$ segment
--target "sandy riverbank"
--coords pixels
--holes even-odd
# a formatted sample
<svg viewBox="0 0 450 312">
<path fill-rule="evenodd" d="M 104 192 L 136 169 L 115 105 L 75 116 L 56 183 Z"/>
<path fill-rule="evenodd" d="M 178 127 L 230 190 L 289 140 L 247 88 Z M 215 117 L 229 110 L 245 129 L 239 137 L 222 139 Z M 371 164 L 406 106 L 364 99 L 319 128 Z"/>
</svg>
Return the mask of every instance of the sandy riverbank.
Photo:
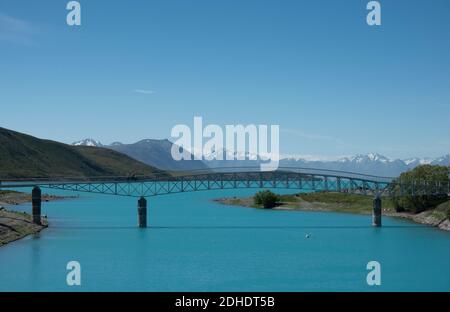
<svg viewBox="0 0 450 312">
<path fill-rule="evenodd" d="M 5 207 L 23 204 L 24 203 L 31 202 L 31 194 L 27 193 L 12 191 L 7 190 L 9 191 L 0 190 L 0 207 Z M 42 194 L 42 201 L 45 202 L 70 198 L 76 198 L 76 196 L 58 196 L 54 195 Z"/>
<path fill-rule="evenodd" d="M 37 225 L 32 222 L 32 218 L 29 214 L 20 212 L 10 211 L 3 208 L 0 212 L 0 247 L 9 243 L 15 241 L 24 237 L 32 234 L 36 234 L 48 226 L 47 220 L 43 219 L 42 221 L 42 225 Z"/>
</svg>

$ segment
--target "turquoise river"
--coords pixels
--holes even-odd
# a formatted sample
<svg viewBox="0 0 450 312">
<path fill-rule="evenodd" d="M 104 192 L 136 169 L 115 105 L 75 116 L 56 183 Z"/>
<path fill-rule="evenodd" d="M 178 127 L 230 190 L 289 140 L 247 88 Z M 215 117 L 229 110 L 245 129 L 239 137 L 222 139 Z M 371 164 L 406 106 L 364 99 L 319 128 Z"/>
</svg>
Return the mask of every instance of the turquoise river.
<svg viewBox="0 0 450 312">
<path fill-rule="evenodd" d="M 339 213 L 275 211 L 221 205 L 213 202 L 214 198 L 230 196 L 250 196 L 253 190 L 228 190 L 168 195 L 148 199 L 149 229 L 137 229 L 137 199 L 104 195 L 80 194 L 80 198 L 43 203 L 43 214 L 47 214 L 51 226 L 38 235 L 25 238 L 0 248 L 0 291 L 450 291 L 450 233 L 401 220 L 383 217 L 383 228 L 372 228 L 370 216 Z M 367 263 L 374 260 L 381 264 L 381 286 L 369 286 L 366 281 Z M 67 263 L 74 260 L 81 264 L 81 286 L 66 285 Z M 30 204 L 17 206 L 18 210 L 31 211 Z"/>
</svg>

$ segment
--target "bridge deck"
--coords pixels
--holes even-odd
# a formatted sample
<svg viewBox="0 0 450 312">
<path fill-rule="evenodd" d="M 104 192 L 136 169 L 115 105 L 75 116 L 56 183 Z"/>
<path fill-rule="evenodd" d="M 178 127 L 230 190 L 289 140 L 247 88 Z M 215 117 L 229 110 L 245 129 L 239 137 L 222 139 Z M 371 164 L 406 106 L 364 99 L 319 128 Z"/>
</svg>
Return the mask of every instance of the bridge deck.
<svg viewBox="0 0 450 312">
<path fill-rule="evenodd" d="M 450 194 L 450 187 L 449 182 L 430 184 L 417 182 L 402 183 L 388 177 L 380 177 L 349 172 L 326 170 L 321 169 L 287 168 L 272 172 L 263 172 L 252 170 L 240 171 L 227 168 L 228 172 L 207 171 L 192 171 L 188 173 L 175 173 L 170 176 L 166 175 L 120 177 L 93 177 L 89 178 L 71 177 L 63 177 L 7 180 L 0 181 L 0 188 L 25 188 L 37 186 L 46 188 L 80 192 L 86 192 L 126 196 L 145 197 L 184 192 L 225 189 L 252 188 L 258 189 L 273 188 L 295 189 L 309 191 L 328 191 L 364 194 L 368 195 L 392 193 L 401 195 L 408 194 L 422 195 L 427 194 Z"/>
</svg>

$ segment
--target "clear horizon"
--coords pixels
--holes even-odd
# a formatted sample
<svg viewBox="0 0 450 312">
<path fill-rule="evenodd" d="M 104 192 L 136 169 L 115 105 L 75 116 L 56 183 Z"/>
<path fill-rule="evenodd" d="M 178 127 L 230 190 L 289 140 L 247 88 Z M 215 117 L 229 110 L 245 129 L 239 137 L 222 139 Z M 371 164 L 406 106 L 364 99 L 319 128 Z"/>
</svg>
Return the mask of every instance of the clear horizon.
<svg viewBox="0 0 450 312">
<path fill-rule="evenodd" d="M 367 1 L 286 1 L 281 6 L 276 1 L 197 1 L 188 4 L 183 1 L 161 2 L 136 1 L 132 4 L 108 1 L 82 2 L 82 26 L 69 28 L 64 21 L 67 13 L 64 1 L 33 2 L 0 0 L 0 102 L 6 113 L 1 114 L 0 126 L 42 138 L 69 143 L 90 137 L 107 144 L 116 141 L 130 143 L 145 139 L 170 139 L 170 130 L 177 124 L 191 124 L 194 116 L 201 115 L 208 124 L 279 124 L 281 129 L 281 154 L 334 158 L 347 155 L 377 153 L 396 159 L 415 157 L 439 157 L 450 154 L 450 59 L 449 1 L 382 1 L 382 25 L 374 28 L 365 24 Z"/>
</svg>

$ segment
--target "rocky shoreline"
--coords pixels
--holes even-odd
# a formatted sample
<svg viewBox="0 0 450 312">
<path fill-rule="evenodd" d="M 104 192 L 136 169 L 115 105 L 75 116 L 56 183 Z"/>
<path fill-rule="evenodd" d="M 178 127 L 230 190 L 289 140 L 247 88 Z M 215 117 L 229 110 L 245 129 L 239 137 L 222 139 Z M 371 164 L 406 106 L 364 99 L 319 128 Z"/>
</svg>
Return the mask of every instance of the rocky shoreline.
<svg viewBox="0 0 450 312">
<path fill-rule="evenodd" d="M 344 208 L 345 204 L 316 201 L 307 201 L 296 195 L 291 195 L 287 198 L 295 198 L 290 200 L 281 200 L 279 204 L 273 209 L 276 210 L 301 211 L 324 211 L 361 214 L 371 214 L 371 208 L 366 205 L 359 208 L 352 207 L 349 209 Z M 439 211 L 438 209 L 430 210 L 415 214 L 404 212 L 395 212 L 392 207 L 388 205 L 388 207 L 383 209 L 383 215 L 391 217 L 406 219 L 417 223 L 438 228 L 445 231 L 450 231 L 450 221 L 443 212 Z M 265 209 L 254 204 L 252 197 L 242 198 L 233 197 L 231 198 L 220 198 L 213 200 L 216 202 L 225 205 L 239 206 L 257 209 Z"/>
<path fill-rule="evenodd" d="M 444 217 L 436 216 L 434 211 L 425 211 L 417 214 L 403 213 L 390 213 L 384 214 L 391 217 L 401 218 L 409 220 L 413 222 L 438 228 L 445 231 L 450 231 L 450 220 Z"/>
<path fill-rule="evenodd" d="M 23 204 L 31 201 L 31 194 L 13 191 L 0 191 L 0 208 L 2 207 L 13 206 Z M 56 200 L 60 200 L 72 198 L 77 198 L 77 196 L 59 196 L 46 194 L 42 194 L 42 201 L 47 202 Z"/>
<path fill-rule="evenodd" d="M 26 213 L 7 210 L 3 208 L 0 212 L 0 247 L 12 242 L 33 234 L 37 234 L 44 229 L 48 227 L 48 222 L 42 217 L 42 225 L 37 225 L 32 222 L 32 216 Z"/>
<path fill-rule="evenodd" d="M 44 229 L 48 227 L 48 223 L 45 215 L 41 220 L 41 225 L 34 224 L 32 221 L 32 217 L 29 213 L 15 211 L 5 208 L 31 202 L 31 194 L 12 191 L 0 191 L 0 247 L 12 242 L 18 240 L 27 236 L 37 234 Z M 42 200 L 48 202 L 48 201 L 61 200 L 69 198 L 74 198 L 76 197 L 67 197 L 43 194 L 42 196 Z"/>
</svg>

